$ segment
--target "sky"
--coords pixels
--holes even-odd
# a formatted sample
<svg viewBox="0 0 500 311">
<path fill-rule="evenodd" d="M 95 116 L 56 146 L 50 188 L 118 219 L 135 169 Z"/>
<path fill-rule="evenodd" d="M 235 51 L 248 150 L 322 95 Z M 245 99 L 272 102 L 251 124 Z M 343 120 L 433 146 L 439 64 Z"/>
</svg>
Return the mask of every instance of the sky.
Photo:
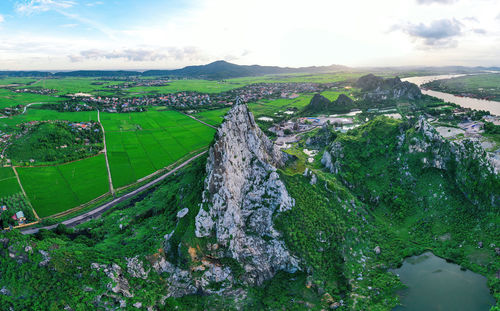
<svg viewBox="0 0 500 311">
<path fill-rule="evenodd" d="M 275 65 L 292 67 L 339 64 L 353 67 L 370 66 L 500 66 L 500 0 L 251 0 L 0 0 L 0 70 L 20 70 L 171 69 L 223 60 L 239 64 Z"/>
</svg>

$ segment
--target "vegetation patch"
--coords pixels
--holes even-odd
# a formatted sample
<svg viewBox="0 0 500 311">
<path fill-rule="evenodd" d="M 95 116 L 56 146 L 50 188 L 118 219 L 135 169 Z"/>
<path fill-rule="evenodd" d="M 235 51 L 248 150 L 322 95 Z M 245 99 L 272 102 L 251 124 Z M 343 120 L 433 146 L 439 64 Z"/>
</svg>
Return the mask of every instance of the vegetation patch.
<svg viewBox="0 0 500 311">
<path fill-rule="evenodd" d="M 84 122 L 72 123 L 58 121 L 60 122 L 32 122 L 19 125 L 21 133 L 7 149 L 7 155 L 14 163 L 18 163 L 30 165 L 51 162 L 67 162 L 95 155 L 103 149 L 103 138 L 100 124 L 93 122 Z"/>
</svg>

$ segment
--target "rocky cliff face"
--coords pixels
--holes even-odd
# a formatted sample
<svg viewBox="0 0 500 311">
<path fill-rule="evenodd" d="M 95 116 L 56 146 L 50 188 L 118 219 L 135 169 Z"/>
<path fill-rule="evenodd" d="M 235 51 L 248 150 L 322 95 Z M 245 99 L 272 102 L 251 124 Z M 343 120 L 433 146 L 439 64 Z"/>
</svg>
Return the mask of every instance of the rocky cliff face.
<svg viewBox="0 0 500 311">
<path fill-rule="evenodd" d="M 409 164 L 410 159 L 418 159 L 418 166 L 420 170 L 428 168 L 435 168 L 440 170 L 447 171 L 463 194 L 475 205 L 481 208 L 496 207 L 500 202 L 500 178 L 489 158 L 484 150 L 478 142 L 466 140 L 452 142 L 442 137 L 422 116 L 413 126 L 414 127 L 406 132 L 402 131 L 394 138 L 397 143 L 394 150 L 386 151 L 394 155 L 394 160 L 390 164 L 398 167 L 402 179 L 412 179 L 415 172 L 410 169 Z M 323 155 L 322 163 L 331 173 L 338 174 L 344 169 L 345 161 L 345 147 L 340 141 L 332 141 Z M 346 185 L 350 188 L 354 185 Z"/>
<path fill-rule="evenodd" d="M 355 85 L 360 88 L 364 93 L 364 99 L 378 100 L 397 99 L 407 99 L 412 100 L 420 98 L 422 95 L 420 89 L 414 84 L 407 82 L 402 82 L 399 77 L 386 79 L 370 74 L 359 78 Z"/>
<path fill-rule="evenodd" d="M 500 187 L 498 172 L 485 151 L 477 141 L 465 140 L 454 142 L 449 141 L 443 138 L 424 118 L 420 118 L 415 126 L 417 133 L 421 134 L 421 138 L 415 137 L 410 138 L 408 149 L 409 153 L 418 153 L 427 155 L 422 160 L 424 167 L 433 167 L 439 169 L 448 170 L 454 172 L 456 182 L 463 192 L 475 205 L 486 206 L 490 205 L 493 207 L 500 205 Z"/>
<path fill-rule="evenodd" d="M 211 147 L 207 164 L 207 173 L 202 205 L 196 219 L 196 237 L 214 237 L 223 251 L 219 251 L 219 256 L 235 258 L 244 268 L 243 280 L 249 284 L 260 284 L 265 280 L 270 278 L 279 270 L 295 271 L 299 265 L 297 259 L 291 256 L 273 225 L 273 215 L 292 208 L 294 204 L 275 168 L 284 164 L 286 157 L 264 134 L 257 126 L 252 115 L 245 105 L 236 105 L 230 111 L 218 131 L 215 144 Z"/>
<path fill-rule="evenodd" d="M 315 94 L 308 105 L 304 109 L 304 113 L 324 113 L 345 112 L 349 112 L 353 107 L 354 101 L 350 98 L 344 94 L 340 94 L 338 98 L 334 101 L 330 101 L 329 99 L 325 97 L 320 94 Z"/>
</svg>

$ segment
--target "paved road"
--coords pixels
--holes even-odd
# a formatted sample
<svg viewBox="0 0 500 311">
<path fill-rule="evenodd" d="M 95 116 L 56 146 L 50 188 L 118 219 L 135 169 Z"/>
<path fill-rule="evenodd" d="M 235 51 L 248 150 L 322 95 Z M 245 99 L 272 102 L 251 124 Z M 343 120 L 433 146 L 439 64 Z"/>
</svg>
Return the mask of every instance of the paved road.
<svg viewBox="0 0 500 311">
<path fill-rule="evenodd" d="M 192 157 L 181 164 L 175 168 L 163 175 L 146 184 L 131 192 L 102 205 L 99 207 L 83 214 L 61 222 L 63 224 L 69 227 L 73 227 L 77 225 L 98 217 L 99 216 L 109 209 L 126 200 L 131 198 L 144 191 L 156 185 L 162 181 L 167 177 L 172 174 L 189 164 L 189 163 L 207 153 L 207 150 L 201 153 Z M 21 228 L 21 234 L 34 234 L 43 229 L 50 230 L 56 228 L 58 224 L 53 225 L 39 228 L 29 228 L 22 230 Z"/>
</svg>

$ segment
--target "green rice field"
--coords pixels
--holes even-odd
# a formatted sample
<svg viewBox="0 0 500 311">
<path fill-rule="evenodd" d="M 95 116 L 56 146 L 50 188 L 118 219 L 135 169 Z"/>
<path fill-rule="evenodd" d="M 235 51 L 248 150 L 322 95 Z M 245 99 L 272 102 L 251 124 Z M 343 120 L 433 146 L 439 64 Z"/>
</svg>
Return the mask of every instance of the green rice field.
<svg viewBox="0 0 500 311">
<path fill-rule="evenodd" d="M 0 89 L 0 109 L 9 107 L 13 107 L 19 105 L 25 105 L 31 103 L 41 103 L 39 102 L 48 103 L 52 103 L 61 101 L 64 99 L 55 97 L 49 95 L 45 95 L 26 93 L 16 93 L 11 91 L 7 89 Z"/>
<path fill-rule="evenodd" d="M 223 120 L 225 115 L 229 110 L 229 108 L 221 108 L 223 109 L 209 110 L 208 110 L 200 112 L 193 114 L 193 116 L 200 120 L 205 122 L 210 125 L 217 126 L 221 124 Z"/>
<path fill-rule="evenodd" d="M 113 183 L 115 188 L 126 186 L 175 162 L 195 150 L 208 146 L 213 138 L 214 130 L 178 112 L 153 108 L 147 112 L 122 114 L 101 113 L 101 121 L 105 129 L 108 155 Z M 17 167 L 21 181 L 29 199 L 40 217 L 47 217 L 75 207 L 101 196 L 109 191 L 104 154 L 95 157 L 57 166 L 31 167 Z M 97 120 L 97 111 L 63 113 L 52 110 L 44 110 L 31 108 L 24 114 L 0 120 L 0 130 L 9 128 L 25 122 L 51 120 L 84 121 Z M 0 197 L 21 192 L 12 168 L 1 168 L 0 173 Z"/>
<path fill-rule="evenodd" d="M 197 92 L 204 93 L 218 93 L 245 86 L 250 83 L 246 82 L 240 82 L 236 81 L 232 82 L 224 82 L 208 80 L 200 80 L 190 79 L 188 80 L 174 80 L 169 83 L 165 86 L 147 86 L 133 87 L 126 90 L 133 95 L 140 96 L 148 94 L 161 93 L 173 93 L 187 91 Z"/>
<path fill-rule="evenodd" d="M 105 131 L 107 152 L 114 189 L 127 186 L 182 159 L 194 151 L 208 147 L 213 138 L 215 130 L 178 112 L 161 107 L 151 107 L 145 112 L 121 113 L 101 113 L 101 121 Z M 29 200 L 40 217 L 47 217 L 81 205 L 109 192 L 109 188 L 105 156 L 101 155 L 66 164 L 51 166 L 21 167 L 16 168 Z M 0 79 L 0 86 L 15 83 L 33 83 L 25 87 L 56 89 L 56 96 L 81 92 L 95 95 L 142 96 L 150 94 L 189 91 L 204 93 L 218 93 L 260 82 L 331 82 L 354 78 L 359 74 L 343 73 L 320 75 L 286 75 L 242 78 L 223 81 L 195 80 L 173 80 L 165 86 L 144 86 L 118 90 L 106 88 L 106 86 L 121 84 L 121 81 L 105 81 L 92 78 L 52 78 L 35 80 L 27 78 Z M 97 121 L 97 111 L 77 112 L 60 112 L 53 110 L 38 109 L 37 105 L 33 105 L 23 114 L 8 118 L 0 119 L 0 130 L 7 132 L 16 132 L 18 124 L 35 121 L 64 120 L 74 122 Z M 264 100 L 247 105 L 257 118 L 264 116 L 274 117 L 289 109 L 300 110 L 310 102 L 313 94 L 303 94 L 293 99 Z M 23 93 L 19 94 L 0 88 L 0 108 L 36 102 L 56 102 L 65 98 Z M 0 197 L 10 195 L 21 191 L 12 168 L 0 168 Z M 218 126 L 222 121 L 229 108 L 202 111 L 193 115 L 210 125 Z M 331 100 L 336 99 L 341 92 L 329 91 L 322 93 Z"/>
<path fill-rule="evenodd" d="M 14 84 L 23 85 L 35 82 L 38 79 L 34 78 L 16 77 L 6 77 L 4 78 L 0 78 L 0 87 Z"/>
<path fill-rule="evenodd" d="M 104 155 L 99 155 L 94 157 L 74 162 L 56 166 L 34 167 L 18 167 L 17 170 L 21 181 L 29 199 L 37 213 L 41 217 L 45 217 L 62 212 L 90 201 L 108 192 L 109 187 Z"/>
<path fill-rule="evenodd" d="M 0 167 L 0 198 L 12 195 L 21 192 L 21 190 L 16 177 L 12 168 L 8 167 Z"/>
<path fill-rule="evenodd" d="M 293 99 L 284 98 L 286 99 L 262 100 L 256 103 L 251 103 L 247 105 L 256 118 L 263 116 L 267 116 L 272 117 L 276 114 L 283 112 L 288 109 L 295 108 L 300 110 L 304 107 L 309 104 L 313 94 L 305 94 Z"/>
<path fill-rule="evenodd" d="M 59 91 L 55 94 L 59 95 L 81 93 L 99 94 L 102 92 L 111 91 L 105 86 L 121 84 L 124 82 L 116 81 L 106 81 L 98 80 L 94 78 L 49 78 L 47 79 L 43 79 L 34 84 L 28 87 L 40 87 L 48 89 L 53 89 Z M 97 82 L 98 84 L 94 84 Z"/>
<path fill-rule="evenodd" d="M 289 74 L 269 75 L 257 77 L 248 77 L 228 79 L 227 81 L 231 83 L 241 83 L 245 84 L 256 83 L 276 83 L 299 82 L 322 83 L 327 83 L 343 81 L 349 80 L 353 81 L 367 73 L 355 72 L 338 72 L 336 73 L 327 73 L 309 74 L 305 73 Z"/>
<path fill-rule="evenodd" d="M 175 111 L 161 110 L 152 110 L 141 113 L 115 114 L 109 113 L 101 114 L 101 120 L 106 132 L 106 140 L 112 178 L 114 187 L 118 188 L 132 183 L 175 162 L 190 152 L 207 146 L 213 138 L 214 130 Z"/>
</svg>

